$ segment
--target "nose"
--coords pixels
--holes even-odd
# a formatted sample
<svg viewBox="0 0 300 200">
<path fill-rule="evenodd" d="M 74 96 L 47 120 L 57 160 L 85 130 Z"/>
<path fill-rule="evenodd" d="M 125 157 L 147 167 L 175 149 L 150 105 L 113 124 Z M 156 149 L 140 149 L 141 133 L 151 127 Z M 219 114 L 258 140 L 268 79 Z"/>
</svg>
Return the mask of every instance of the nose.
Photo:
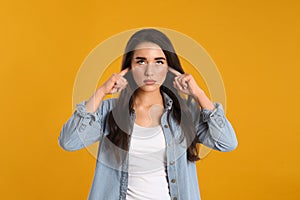
<svg viewBox="0 0 300 200">
<path fill-rule="evenodd" d="M 149 63 L 146 67 L 145 72 L 145 76 L 153 76 L 153 75 L 154 71 L 153 73 L 154 68 L 153 70 L 153 65 Z"/>
</svg>

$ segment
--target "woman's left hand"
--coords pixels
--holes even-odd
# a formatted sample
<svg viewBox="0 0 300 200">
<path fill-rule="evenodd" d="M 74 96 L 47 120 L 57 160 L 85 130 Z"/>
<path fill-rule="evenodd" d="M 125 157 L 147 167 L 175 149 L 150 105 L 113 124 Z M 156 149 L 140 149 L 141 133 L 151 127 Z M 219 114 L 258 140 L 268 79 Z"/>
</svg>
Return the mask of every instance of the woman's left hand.
<svg viewBox="0 0 300 200">
<path fill-rule="evenodd" d="M 174 69 L 170 67 L 168 67 L 168 70 L 175 75 L 175 77 L 173 83 L 174 87 L 178 90 L 186 94 L 196 97 L 198 93 L 202 91 L 201 87 L 200 89 L 199 87 L 191 74 L 182 74 Z"/>
</svg>

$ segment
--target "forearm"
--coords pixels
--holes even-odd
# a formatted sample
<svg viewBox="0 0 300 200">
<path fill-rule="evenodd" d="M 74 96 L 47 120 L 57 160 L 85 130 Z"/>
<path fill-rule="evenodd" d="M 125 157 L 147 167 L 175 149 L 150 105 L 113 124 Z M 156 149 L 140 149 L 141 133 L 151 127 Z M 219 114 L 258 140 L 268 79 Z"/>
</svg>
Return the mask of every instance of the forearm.
<svg viewBox="0 0 300 200">
<path fill-rule="evenodd" d="M 200 143 L 206 146 L 216 150 L 223 151 L 230 151 L 236 148 L 238 143 L 235 132 L 231 124 L 224 114 L 223 106 L 217 102 L 213 102 L 214 110 L 209 112 L 205 111 L 195 112 L 193 114 L 194 121 L 197 122 L 196 127 L 197 135 Z M 196 111 L 196 108 L 191 109 Z M 195 102 L 194 106 L 197 103 Z"/>
<path fill-rule="evenodd" d="M 71 151 L 78 150 L 95 142 L 99 140 L 101 131 L 101 123 L 102 119 L 98 112 L 90 113 L 86 112 L 86 102 L 88 102 L 84 100 L 77 104 L 76 105 L 76 109 L 68 120 L 63 126 L 60 132 L 60 137 L 59 135 L 58 141 L 61 147 L 67 151 Z M 96 99 L 97 94 L 95 94 Z M 100 112 L 103 113 L 103 110 Z"/>
<path fill-rule="evenodd" d="M 102 89 L 100 87 L 89 99 L 86 103 L 85 105 L 86 107 L 86 112 L 89 113 L 94 113 L 99 107 L 99 106 L 103 99 L 105 95 Z"/>
<path fill-rule="evenodd" d="M 198 103 L 201 108 L 204 108 L 212 111 L 213 109 L 214 111 L 215 107 L 209 98 L 208 98 L 203 90 L 199 89 L 194 96 L 197 100 Z"/>
</svg>

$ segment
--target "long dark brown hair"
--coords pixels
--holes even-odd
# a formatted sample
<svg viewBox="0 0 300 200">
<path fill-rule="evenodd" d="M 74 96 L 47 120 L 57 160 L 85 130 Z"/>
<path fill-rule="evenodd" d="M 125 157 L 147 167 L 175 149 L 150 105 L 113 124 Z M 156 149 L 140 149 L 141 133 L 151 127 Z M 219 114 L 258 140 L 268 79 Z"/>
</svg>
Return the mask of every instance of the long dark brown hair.
<svg viewBox="0 0 300 200">
<path fill-rule="evenodd" d="M 109 134 L 106 137 L 114 144 L 125 151 L 129 151 L 129 140 L 131 136 L 129 133 L 133 130 L 130 126 L 130 115 L 134 112 L 133 105 L 136 92 L 138 87 L 133 78 L 131 71 L 130 71 L 123 77 L 127 79 L 128 83 L 127 87 L 122 91 L 115 106 L 108 116 L 108 122 L 110 130 Z M 192 97 L 188 96 L 188 101 L 179 95 L 177 89 L 173 87 L 173 81 L 175 76 L 168 71 L 165 81 L 160 87 L 161 96 L 164 92 L 172 99 L 173 103 L 169 113 L 168 112 L 167 119 L 170 124 L 170 118 L 173 117 L 178 125 L 179 124 L 182 130 L 180 138 L 181 143 L 185 137 L 187 146 L 187 159 L 190 161 L 195 161 L 200 160 L 198 153 L 198 149 L 196 145 L 198 141 L 196 136 L 195 125 L 194 127 L 192 116 L 188 108 L 188 105 Z M 132 60 L 134 51 L 137 45 L 143 42 L 149 42 L 157 44 L 163 51 L 166 57 L 168 65 L 179 72 L 184 74 L 184 71 L 180 63 L 180 61 L 170 40 L 165 34 L 155 29 L 142 29 L 132 35 L 127 44 L 123 57 L 121 70 L 131 66 L 131 60 Z"/>
</svg>

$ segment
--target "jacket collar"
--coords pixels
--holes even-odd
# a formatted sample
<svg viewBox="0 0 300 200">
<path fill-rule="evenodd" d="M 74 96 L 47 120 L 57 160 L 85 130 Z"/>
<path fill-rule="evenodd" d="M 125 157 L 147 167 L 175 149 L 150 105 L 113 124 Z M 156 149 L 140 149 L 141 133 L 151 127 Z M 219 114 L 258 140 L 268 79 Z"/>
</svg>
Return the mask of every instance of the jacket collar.
<svg viewBox="0 0 300 200">
<path fill-rule="evenodd" d="M 173 100 L 164 92 L 162 92 L 162 94 L 164 101 L 164 105 L 166 109 L 170 110 L 172 106 L 173 102 Z"/>
</svg>

